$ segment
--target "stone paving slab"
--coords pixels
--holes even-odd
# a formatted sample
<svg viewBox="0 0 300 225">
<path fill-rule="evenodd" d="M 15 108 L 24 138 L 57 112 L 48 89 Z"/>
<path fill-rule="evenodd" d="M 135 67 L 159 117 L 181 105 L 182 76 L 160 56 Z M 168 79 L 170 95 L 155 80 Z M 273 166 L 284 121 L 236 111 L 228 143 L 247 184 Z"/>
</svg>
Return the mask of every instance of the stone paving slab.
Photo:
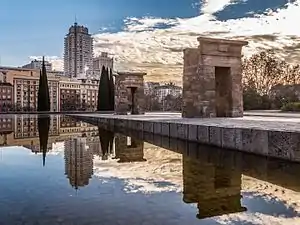
<svg viewBox="0 0 300 225">
<path fill-rule="evenodd" d="M 144 115 L 125 115 L 91 114 L 78 114 L 75 116 L 86 117 L 105 118 L 118 119 L 133 120 L 144 121 L 159 122 L 187 124 L 195 125 L 214 126 L 228 128 L 243 128 L 265 130 L 279 131 L 292 132 L 300 132 L 300 117 L 296 117 L 256 116 L 245 116 L 241 118 L 182 118 L 180 113 L 147 113 Z"/>
</svg>

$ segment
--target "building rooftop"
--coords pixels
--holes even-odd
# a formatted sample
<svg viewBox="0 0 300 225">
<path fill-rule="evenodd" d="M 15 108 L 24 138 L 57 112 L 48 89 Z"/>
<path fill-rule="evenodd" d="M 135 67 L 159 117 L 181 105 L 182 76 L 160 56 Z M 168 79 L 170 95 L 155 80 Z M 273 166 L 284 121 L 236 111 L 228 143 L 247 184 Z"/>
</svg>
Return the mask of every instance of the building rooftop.
<svg viewBox="0 0 300 225">
<path fill-rule="evenodd" d="M 39 71 L 39 69 L 32 69 L 28 68 L 16 67 L 2 66 L 0 66 L 0 71 L 3 70 L 7 70 L 5 71 L 10 70 L 26 71 Z"/>
<path fill-rule="evenodd" d="M 5 82 L 0 82 L 0 86 L 12 86 L 12 84 Z"/>
</svg>

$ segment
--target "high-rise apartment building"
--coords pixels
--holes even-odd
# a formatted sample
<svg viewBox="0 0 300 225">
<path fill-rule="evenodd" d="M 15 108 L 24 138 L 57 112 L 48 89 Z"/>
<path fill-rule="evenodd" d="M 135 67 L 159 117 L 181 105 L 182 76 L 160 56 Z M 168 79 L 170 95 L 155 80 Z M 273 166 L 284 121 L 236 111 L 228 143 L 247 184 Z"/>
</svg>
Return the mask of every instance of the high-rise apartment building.
<svg viewBox="0 0 300 225">
<path fill-rule="evenodd" d="M 72 78 L 74 77 L 79 78 L 85 77 L 87 70 L 92 69 L 93 65 L 93 39 L 91 35 L 88 31 L 88 27 L 80 26 L 76 23 L 69 28 L 69 32 L 66 36 L 64 40 L 64 70 L 65 76 Z"/>
<path fill-rule="evenodd" d="M 34 59 L 36 60 L 32 60 L 30 63 L 23 66 L 22 67 L 22 68 L 33 69 L 42 69 L 42 65 L 43 61 L 41 60 L 40 60 Z M 44 61 L 44 66 L 45 64 L 46 71 L 52 71 L 52 63 L 48 62 L 49 61 Z"/>
</svg>

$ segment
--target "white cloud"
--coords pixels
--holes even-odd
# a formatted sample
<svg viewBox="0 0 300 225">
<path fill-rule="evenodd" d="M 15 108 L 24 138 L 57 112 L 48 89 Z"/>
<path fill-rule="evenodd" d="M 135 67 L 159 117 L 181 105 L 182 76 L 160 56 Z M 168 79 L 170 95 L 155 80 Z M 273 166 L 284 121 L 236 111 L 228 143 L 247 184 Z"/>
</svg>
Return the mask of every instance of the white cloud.
<svg viewBox="0 0 300 225">
<path fill-rule="evenodd" d="M 244 49 L 244 54 L 248 55 L 252 54 L 257 50 L 274 48 L 277 52 L 277 55 L 284 57 L 292 61 L 298 61 L 300 58 L 300 29 L 296 29 L 293 25 L 295 22 L 300 20 L 300 0 L 289 3 L 283 8 L 274 11 L 270 10 L 262 14 L 252 17 L 222 21 L 216 20 L 211 14 L 219 12 L 229 5 L 242 3 L 247 0 L 207 0 L 200 10 L 203 14 L 193 18 L 184 19 L 178 18 L 174 19 L 152 18 L 127 18 L 125 21 L 125 26 L 124 30 L 116 33 L 103 33 L 94 35 L 95 43 L 95 53 L 96 55 L 105 50 L 114 56 L 117 70 L 144 71 L 148 73 L 147 80 L 174 81 L 180 84 L 182 77 L 183 49 L 189 47 L 197 47 L 197 36 L 207 36 L 223 38 L 232 38 L 245 40 L 249 40 L 249 46 Z M 55 58 L 48 61 L 54 62 L 56 70 L 62 69 L 62 60 Z"/>
<path fill-rule="evenodd" d="M 297 50 L 297 46 L 300 42 L 300 30 L 291 25 L 300 19 L 300 0 L 293 3 L 289 3 L 286 8 L 277 10 L 275 12 L 268 10 L 268 13 L 259 15 L 254 18 L 245 18 L 233 20 L 222 21 L 218 21 L 212 18 L 211 13 L 217 12 L 223 9 L 230 4 L 235 4 L 243 1 L 216 0 L 214 1 L 207 1 L 201 11 L 207 13 L 194 18 L 184 19 L 139 18 L 126 19 L 127 26 L 125 30 L 117 33 L 104 33 L 95 35 L 95 52 L 106 51 L 112 53 L 115 57 L 117 69 L 140 71 L 145 71 L 150 75 L 145 77 L 152 80 L 172 80 L 176 82 L 181 82 L 183 49 L 189 47 L 197 47 L 197 36 L 208 36 L 224 38 L 235 38 L 249 41 L 249 46 L 243 49 L 246 55 L 252 54 L 256 49 L 277 48 L 279 56 L 287 57 L 291 59 L 298 56 L 300 49 Z M 158 24 L 163 24 L 169 28 L 163 29 L 152 29 Z M 290 51 L 286 50 L 285 47 L 290 47 Z"/>
<path fill-rule="evenodd" d="M 207 14 L 212 14 L 223 10 L 226 6 L 238 3 L 238 2 L 242 2 L 244 0 L 203 0 L 201 10 L 202 13 Z"/>
<path fill-rule="evenodd" d="M 130 193 L 141 192 L 145 193 L 162 192 L 168 192 L 172 191 L 181 192 L 182 181 L 181 179 L 182 169 L 180 165 L 182 156 L 180 154 L 156 147 L 144 148 L 144 150 L 145 158 L 148 160 L 144 162 L 126 163 L 119 163 L 115 160 L 101 161 L 103 160 L 94 160 L 94 174 L 101 179 L 115 177 L 120 179 L 124 179 L 125 183 L 124 191 Z M 166 185 L 158 185 L 159 182 L 164 182 Z"/>
</svg>

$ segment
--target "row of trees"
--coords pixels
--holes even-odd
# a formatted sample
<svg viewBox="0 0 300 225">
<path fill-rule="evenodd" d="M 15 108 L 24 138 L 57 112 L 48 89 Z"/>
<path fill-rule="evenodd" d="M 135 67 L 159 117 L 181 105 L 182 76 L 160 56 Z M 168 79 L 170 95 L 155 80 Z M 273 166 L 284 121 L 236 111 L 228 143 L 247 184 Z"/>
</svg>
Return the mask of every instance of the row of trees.
<svg viewBox="0 0 300 225">
<path fill-rule="evenodd" d="M 300 65 L 296 65 L 290 64 L 276 56 L 274 51 L 265 51 L 253 55 L 249 58 L 243 58 L 243 80 L 244 106 L 245 110 L 260 109 L 278 109 L 291 102 L 299 101 L 297 94 L 300 82 Z"/>
<path fill-rule="evenodd" d="M 99 84 L 98 95 L 98 99 L 97 110 L 100 111 L 112 111 L 114 110 L 115 102 L 115 89 L 112 71 L 111 69 L 105 68 L 103 65 L 102 70 Z"/>
<path fill-rule="evenodd" d="M 168 95 L 163 99 L 160 101 L 157 96 L 153 95 L 145 95 L 145 110 L 148 111 L 181 111 L 182 107 L 182 96 L 176 96 Z"/>
</svg>

